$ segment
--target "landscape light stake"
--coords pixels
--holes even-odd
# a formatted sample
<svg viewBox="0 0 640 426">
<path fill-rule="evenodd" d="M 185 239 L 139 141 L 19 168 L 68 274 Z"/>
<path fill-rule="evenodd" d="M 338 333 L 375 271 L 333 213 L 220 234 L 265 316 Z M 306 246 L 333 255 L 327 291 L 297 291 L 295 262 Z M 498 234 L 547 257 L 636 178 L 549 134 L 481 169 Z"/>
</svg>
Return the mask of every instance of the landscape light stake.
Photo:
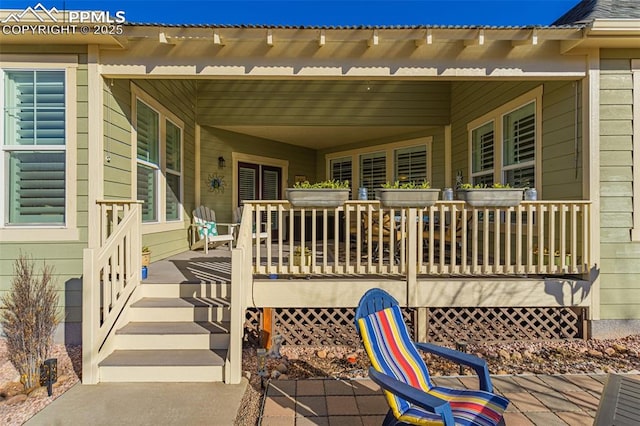
<svg viewBox="0 0 640 426">
<path fill-rule="evenodd" d="M 52 358 L 44 361 L 44 362 L 40 367 L 40 386 L 47 386 L 48 396 L 52 396 L 52 385 L 57 382 L 57 358 Z"/>
<path fill-rule="evenodd" d="M 264 389 L 264 380 L 267 375 L 266 366 L 266 349 L 260 347 L 257 351 L 257 363 L 258 375 L 261 381 L 261 388 Z"/>
</svg>

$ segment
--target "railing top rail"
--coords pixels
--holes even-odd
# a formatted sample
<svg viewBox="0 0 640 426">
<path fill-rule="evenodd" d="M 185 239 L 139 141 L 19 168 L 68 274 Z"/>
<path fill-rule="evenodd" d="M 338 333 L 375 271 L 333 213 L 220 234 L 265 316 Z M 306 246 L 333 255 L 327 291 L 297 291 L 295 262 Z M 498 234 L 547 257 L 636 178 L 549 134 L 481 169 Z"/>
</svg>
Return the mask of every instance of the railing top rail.
<svg viewBox="0 0 640 426">
<path fill-rule="evenodd" d="M 144 201 L 140 200 L 119 200 L 121 199 L 108 200 L 102 199 L 104 200 L 96 200 L 96 204 L 144 204 Z"/>
<path fill-rule="evenodd" d="M 534 200 L 536 201 L 522 200 L 521 205 L 565 204 L 586 205 L 592 204 L 592 200 Z M 272 205 L 290 205 L 288 200 L 254 200 L 250 201 L 245 201 L 244 204 L 257 205 L 255 206 Z M 347 200 L 344 204 L 351 205 L 376 205 L 380 204 L 380 200 Z M 462 205 L 466 204 L 466 201 L 462 200 L 438 200 L 435 204 L 448 205 Z M 305 210 L 315 209 L 313 207 L 304 207 Z M 320 210 L 325 209 L 322 207 L 315 207 L 316 210 Z M 509 208 L 507 207 L 496 207 L 502 209 Z M 485 207 L 476 207 L 479 209 L 483 209 Z M 326 208 L 329 210 L 333 210 L 335 208 Z M 469 210 L 474 207 L 468 206 Z M 343 208 L 340 205 L 338 209 Z M 293 208 L 299 210 L 302 208 Z M 396 210 L 400 210 L 400 208 L 396 208 Z M 416 208 L 422 208 L 417 206 L 416 206 Z"/>
</svg>

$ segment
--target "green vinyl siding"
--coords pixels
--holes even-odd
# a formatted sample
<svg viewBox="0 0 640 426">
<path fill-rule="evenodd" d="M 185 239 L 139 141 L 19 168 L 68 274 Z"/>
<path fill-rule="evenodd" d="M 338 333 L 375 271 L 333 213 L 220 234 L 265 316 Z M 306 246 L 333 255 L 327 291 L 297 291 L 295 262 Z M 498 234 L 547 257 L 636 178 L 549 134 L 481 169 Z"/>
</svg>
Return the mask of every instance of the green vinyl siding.
<svg viewBox="0 0 640 426">
<path fill-rule="evenodd" d="M 450 98 L 449 84 L 440 82 L 348 81 L 278 81 L 270 80 L 242 81 L 212 80 L 198 82 L 198 122 L 215 126 L 248 124 L 255 125 L 369 125 L 418 126 L 443 125 L 450 123 L 448 107 Z"/>
<path fill-rule="evenodd" d="M 542 169 L 535 172 L 542 177 L 542 188 L 537 188 L 542 199 L 574 200 L 582 198 L 581 129 L 581 110 L 579 104 L 576 118 L 576 98 L 581 100 L 581 93 L 576 82 L 559 81 L 553 82 L 463 82 L 452 84 L 452 181 L 457 173 L 462 173 L 464 183 L 470 180 L 468 173 L 469 156 L 467 124 L 537 87 L 543 84 L 542 107 L 542 146 L 540 152 L 542 156 Z M 576 125 L 578 130 L 578 142 L 576 151 Z"/>
<path fill-rule="evenodd" d="M 105 158 L 110 158 L 104 164 L 104 196 L 108 199 L 131 199 L 131 181 L 137 176 L 132 171 L 132 141 L 131 130 L 132 123 L 131 82 L 140 88 L 185 123 L 182 138 L 183 155 L 181 159 L 183 168 L 182 178 L 183 182 L 183 228 L 176 230 L 151 233 L 145 233 L 143 226 L 143 245 L 149 246 L 152 253 L 152 262 L 188 250 L 189 243 L 187 232 L 191 219 L 191 213 L 195 207 L 195 116 L 196 82 L 184 80 L 147 80 L 107 79 L 104 83 L 104 144 Z"/>
<path fill-rule="evenodd" d="M 77 163 L 71 166 L 76 168 L 77 179 L 76 184 L 77 192 L 75 202 L 72 201 L 71 206 L 76 209 L 76 223 L 79 233 L 79 239 L 75 241 L 3 241 L 0 245 L 0 295 L 4 295 L 10 288 L 13 277 L 15 260 L 22 254 L 35 260 L 36 271 L 40 270 L 44 262 L 54 268 L 53 277 L 59 293 L 59 312 L 66 324 L 65 330 L 74 330 L 66 335 L 67 343 L 79 343 L 81 316 L 81 283 L 83 250 L 87 244 L 87 230 L 88 170 L 88 140 L 87 57 L 84 48 L 73 46 L 26 46 L 8 45 L 2 47 L 3 53 L 33 54 L 33 60 L 37 62 L 38 54 L 56 54 L 77 55 L 78 65 L 76 72 L 76 88 L 70 89 L 76 91 L 76 117 L 67 116 L 67 120 L 76 120 L 76 134 L 65 136 L 76 140 Z M 62 337 L 57 335 L 58 341 Z"/>
<path fill-rule="evenodd" d="M 232 185 L 233 179 L 232 153 L 245 154 L 256 156 L 288 161 L 288 182 L 284 182 L 286 186 L 293 186 L 294 175 L 304 175 L 311 181 L 315 181 L 316 151 L 311 149 L 266 139 L 209 127 L 202 127 L 201 134 L 201 203 L 215 210 L 217 219 L 222 222 L 232 222 L 234 206 L 232 206 L 233 194 L 235 190 Z M 209 191 L 208 181 L 210 176 L 223 177 L 225 185 L 224 190 L 219 192 Z M 226 161 L 226 168 L 220 169 L 218 165 L 218 159 L 222 155 Z M 285 195 L 283 193 L 280 198 L 284 199 Z"/>
<path fill-rule="evenodd" d="M 601 319 L 640 319 L 640 266 L 640 242 L 631 242 L 631 230 L 633 226 L 633 156 L 639 154 L 633 152 L 633 108 L 640 108 L 633 105 L 633 82 L 631 68 L 631 60 L 640 58 L 640 51 L 604 50 L 601 54 L 600 93 L 600 245 L 600 283 Z"/>
</svg>

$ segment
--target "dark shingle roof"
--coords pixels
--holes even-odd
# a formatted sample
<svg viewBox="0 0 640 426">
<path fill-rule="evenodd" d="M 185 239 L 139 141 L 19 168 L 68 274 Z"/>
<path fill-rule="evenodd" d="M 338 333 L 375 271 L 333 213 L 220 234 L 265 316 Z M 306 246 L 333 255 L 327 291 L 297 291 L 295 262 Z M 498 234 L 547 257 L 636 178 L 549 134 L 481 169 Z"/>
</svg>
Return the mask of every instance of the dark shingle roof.
<svg viewBox="0 0 640 426">
<path fill-rule="evenodd" d="M 591 22 L 596 19 L 640 19 L 640 0 L 583 0 L 555 21 L 552 25 L 564 25 L 579 24 L 587 22 Z"/>
</svg>

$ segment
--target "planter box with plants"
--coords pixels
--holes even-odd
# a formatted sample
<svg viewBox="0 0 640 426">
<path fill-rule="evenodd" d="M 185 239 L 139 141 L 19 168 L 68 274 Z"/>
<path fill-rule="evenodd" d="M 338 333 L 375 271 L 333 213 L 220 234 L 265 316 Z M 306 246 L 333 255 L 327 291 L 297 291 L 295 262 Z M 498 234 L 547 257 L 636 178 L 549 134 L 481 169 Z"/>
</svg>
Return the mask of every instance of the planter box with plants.
<svg viewBox="0 0 640 426">
<path fill-rule="evenodd" d="M 334 208 L 344 204 L 349 198 L 349 181 L 340 181 L 330 180 L 311 184 L 307 181 L 300 183 L 296 183 L 293 188 L 286 188 L 286 196 L 291 205 L 296 207 Z"/>
<path fill-rule="evenodd" d="M 457 191 L 457 196 L 459 200 L 463 200 L 472 207 L 509 207 L 519 205 L 523 198 L 524 188 L 511 188 L 508 184 L 504 185 L 497 183 L 490 187 L 483 185 L 472 186 L 471 184 L 463 184 Z"/>
<path fill-rule="evenodd" d="M 440 190 L 431 188 L 430 183 L 426 181 L 419 183 L 410 182 L 401 184 L 398 180 L 392 184 L 390 183 L 383 184 L 382 188 L 376 189 L 376 197 L 384 207 L 391 208 L 414 207 L 424 207 L 434 205 L 439 196 Z"/>
</svg>

